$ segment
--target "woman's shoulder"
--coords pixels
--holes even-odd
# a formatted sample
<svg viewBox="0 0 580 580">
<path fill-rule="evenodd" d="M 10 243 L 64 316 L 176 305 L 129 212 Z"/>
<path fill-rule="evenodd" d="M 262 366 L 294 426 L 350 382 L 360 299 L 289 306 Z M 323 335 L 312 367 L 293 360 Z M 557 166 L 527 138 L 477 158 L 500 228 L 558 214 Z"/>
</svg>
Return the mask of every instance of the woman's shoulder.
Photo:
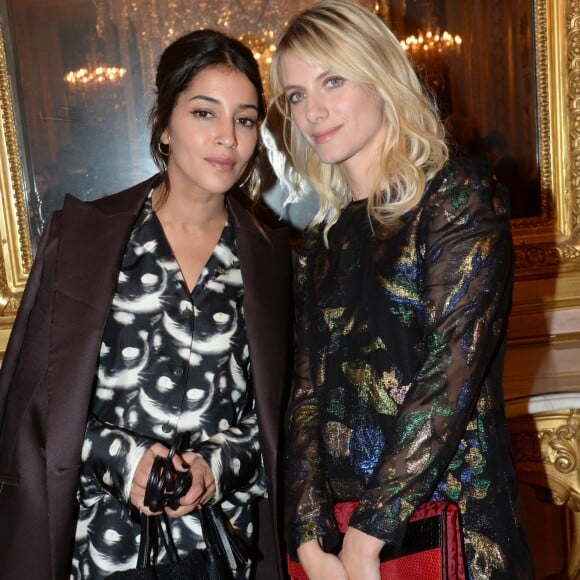
<svg viewBox="0 0 580 580">
<path fill-rule="evenodd" d="M 162 177 L 159 173 L 141 182 L 133 185 L 122 190 L 88 202 L 89 205 L 106 213 L 111 210 L 118 211 L 133 211 L 137 203 L 138 207 L 152 188 L 156 187 L 162 180 Z"/>
<path fill-rule="evenodd" d="M 235 231 L 244 231 L 252 234 L 253 238 L 260 239 L 269 244 L 283 247 L 286 246 L 290 247 L 291 228 L 283 221 L 261 200 L 254 201 L 249 199 L 242 191 L 231 191 L 227 197 L 228 211 L 232 220 Z"/>
<path fill-rule="evenodd" d="M 494 213 L 498 215 L 509 215 L 509 198 L 506 190 L 497 181 L 489 164 L 483 159 L 465 156 L 449 159 L 429 184 L 425 198 L 426 205 L 453 213 L 460 212 L 467 206 L 478 206 L 482 205 L 491 207 Z"/>
<path fill-rule="evenodd" d="M 493 182 L 493 171 L 489 164 L 483 159 L 475 157 L 465 156 L 450 158 L 443 166 L 437 175 L 435 179 L 442 179 L 442 184 L 446 184 L 448 188 L 455 188 L 468 185 L 477 188 L 475 189 L 490 187 Z"/>
<path fill-rule="evenodd" d="M 130 213 L 134 213 L 139 210 L 145 198 L 151 189 L 157 185 L 161 180 L 161 176 L 157 175 L 129 187 L 121 191 L 104 195 L 98 198 L 90 200 L 83 200 L 72 194 L 65 194 L 64 201 L 62 208 L 52 213 L 60 218 L 64 215 L 67 222 L 77 215 L 81 215 L 87 211 L 96 210 L 103 214 Z"/>
</svg>

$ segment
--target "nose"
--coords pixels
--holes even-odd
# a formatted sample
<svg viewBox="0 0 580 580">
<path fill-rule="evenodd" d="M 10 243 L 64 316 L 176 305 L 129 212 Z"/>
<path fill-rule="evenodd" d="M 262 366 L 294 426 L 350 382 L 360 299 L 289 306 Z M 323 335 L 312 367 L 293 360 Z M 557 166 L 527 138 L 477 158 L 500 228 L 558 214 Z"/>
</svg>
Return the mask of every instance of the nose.
<svg viewBox="0 0 580 580">
<path fill-rule="evenodd" d="M 306 117 L 310 122 L 315 123 L 319 122 L 323 120 L 327 117 L 327 109 L 325 104 L 322 99 L 309 96 L 307 103 Z"/>
<path fill-rule="evenodd" d="M 219 124 L 218 130 L 216 136 L 216 141 L 221 145 L 227 148 L 234 149 L 237 145 L 236 127 L 234 121 L 226 120 Z"/>
</svg>

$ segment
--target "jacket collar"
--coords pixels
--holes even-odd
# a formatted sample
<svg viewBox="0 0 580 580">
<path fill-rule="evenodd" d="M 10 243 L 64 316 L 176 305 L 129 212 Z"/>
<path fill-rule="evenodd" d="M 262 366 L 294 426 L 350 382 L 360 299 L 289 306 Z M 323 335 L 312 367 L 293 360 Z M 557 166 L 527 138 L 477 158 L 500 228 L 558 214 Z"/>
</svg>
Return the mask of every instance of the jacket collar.
<svg viewBox="0 0 580 580">
<path fill-rule="evenodd" d="M 148 193 L 160 181 L 160 176 L 156 176 L 114 196 L 106 197 L 90 203 L 83 202 L 72 196 L 66 196 L 62 212 L 62 224 L 57 263 L 57 272 L 64 274 L 56 277 L 55 288 L 68 295 L 91 304 L 95 308 L 108 312 L 117 279 L 118 272 L 123 253 L 132 228 Z"/>
</svg>

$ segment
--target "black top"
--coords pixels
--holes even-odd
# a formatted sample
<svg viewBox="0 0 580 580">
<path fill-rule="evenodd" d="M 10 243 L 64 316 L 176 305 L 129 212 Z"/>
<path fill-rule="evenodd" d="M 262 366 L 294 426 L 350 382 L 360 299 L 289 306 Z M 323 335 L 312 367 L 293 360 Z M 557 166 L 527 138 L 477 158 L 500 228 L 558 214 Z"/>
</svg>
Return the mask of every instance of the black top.
<svg viewBox="0 0 580 580">
<path fill-rule="evenodd" d="M 359 507 L 351 519 L 351 525 L 393 546 L 400 545 L 409 518 L 415 508 L 429 499 L 451 500 L 460 506 L 465 534 L 470 578 L 509 579 L 532 577 L 529 552 L 517 501 L 517 489 L 503 409 L 502 372 L 506 323 L 511 294 L 513 255 L 505 195 L 495 189 L 491 175 L 451 161 L 439 172 L 416 207 L 389 226 L 370 222 L 365 201 L 355 201 L 345 208 L 324 243 L 321 226 L 307 233 L 298 263 L 298 352 L 293 396 L 289 411 L 290 435 L 287 483 L 287 540 L 292 552 L 302 543 L 317 537 L 335 545 L 337 531 L 332 511 L 334 501 L 359 500 Z"/>
</svg>

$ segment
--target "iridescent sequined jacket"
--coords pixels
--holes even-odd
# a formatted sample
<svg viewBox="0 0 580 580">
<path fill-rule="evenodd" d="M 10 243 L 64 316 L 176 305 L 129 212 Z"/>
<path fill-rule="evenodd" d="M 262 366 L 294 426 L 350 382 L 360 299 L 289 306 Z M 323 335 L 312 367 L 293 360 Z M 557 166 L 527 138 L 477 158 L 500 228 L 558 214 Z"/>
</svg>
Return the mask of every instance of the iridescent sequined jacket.
<svg viewBox="0 0 580 580">
<path fill-rule="evenodd" d="M 286 536 L 291 555 L 301 543 L 320 537 L 328 547 L 337 543 L 337 531 L 331 507 L 335 501 L 358 500 L 359 504 L 350 525 L 393 546 L 401 542 L 408 519 L 415 508 L 429 499 L 450 499 L 461 509 L 470 579 L 513 579 L 534 577 L 517 497 L 517 487 L 503 409 L 502 373 L 507 316 L 511 300 L 513 253 L 507 207 L 503 192 L 496 188 L 491 174 L 470 162 L 449 161 L 434 179 L 417 207 L 389 226 L 369 222 L 365 201 L 354 201 L 344 209 L 324 244 L 321 227 L 306 232 L 298 262 L 297 281 L 297 357 L 293 396 L 288 413 L 289 432 L 286 483 Z"/>
</svg>

